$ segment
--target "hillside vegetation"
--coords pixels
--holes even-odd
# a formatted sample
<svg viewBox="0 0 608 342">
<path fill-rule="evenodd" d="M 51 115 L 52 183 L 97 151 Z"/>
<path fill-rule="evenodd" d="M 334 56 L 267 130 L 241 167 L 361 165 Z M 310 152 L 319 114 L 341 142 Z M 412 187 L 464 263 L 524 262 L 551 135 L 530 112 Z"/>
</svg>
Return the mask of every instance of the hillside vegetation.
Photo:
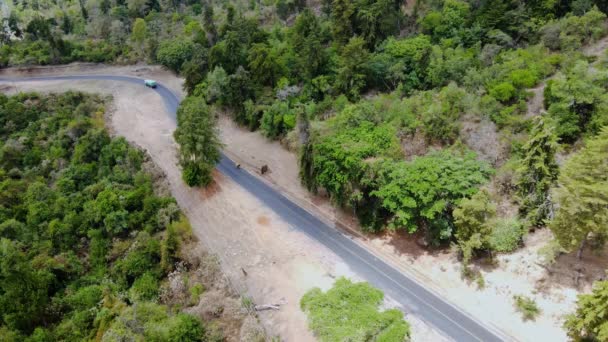
<svg viewBox="0 0 608 342">
<path fill-rule="evenodd" d="M 605 169 L 608 157 L 605 145 L 608 116 L 608 60 L 604 52 L 608 9 L 604 1 L 422 0 L 407 3 L 377 0 L 325 0 L 318 2 L 287 1 L 211 2 L 148 0 L 90 0 L 57 2 L 14 0 L 4 18 L 0 65 L 47 64 L 83 61 L 126 63 L 144 60 L 161 64 L 185 78 L 184 88 L 190 97 L 180 109 L 177 138 L 181 145 L 181 162 L 188 185 L 209 184 L 212 166 L 218 160 L 214 113 L 227 111 L 236 122 L 273 140 L 279 140 L 299 152 L 301 182 L 311 191 L 327 194 L 335 204 L 353 211 L 366 231 L 374 233 L 390 230 L 417 234 L 432 246 L 455 246 L 463 262 L 463 276 L 474 274 L 468 265 L 477 258 L 511 252 L 522 246 L 527 231 L 549 227 L 556 239 L 555 254 L 602 247 L 608 235 L 608 188 Z M 567 326 L 572 337 L 603 340 L 605 313 L 598 319 L 568 320 Z M 581 298 L 580 316 L 602 296 L 601 292 Z M 585 47 L 596 44 L 593 54 L 584 55 Z"/>
<path fill-rule="evenodd" d="M 180 312 L 180 303 L 171 299 L 176 295 L 167 278 L 180 261 L 180 247 L 191 238 L 189 223 L 181 214 L 173 198 L 161 195 L 152 180 L 154 168 L 141 151 L 130 146 L 124 139 L 108 137 L 103 124 L 105 101 L 97 96 L 72 93 L 44 96 L 32 93 L 8 97 L 0 94 L 0 341 L 75 341 L 94 340 L 199 341 L 204 338 L 220 335 L 195 316 Z M 192 282 L 186 290 L 202 285 Z"/>
</svg>

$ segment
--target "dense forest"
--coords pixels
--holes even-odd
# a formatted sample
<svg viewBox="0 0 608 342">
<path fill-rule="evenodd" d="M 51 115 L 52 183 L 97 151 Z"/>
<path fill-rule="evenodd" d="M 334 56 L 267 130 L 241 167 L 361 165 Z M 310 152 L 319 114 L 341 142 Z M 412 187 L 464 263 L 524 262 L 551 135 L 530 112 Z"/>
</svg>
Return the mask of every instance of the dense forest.
<svg viewBox="0 0 608 342">
<path fill-rule="evenodd" d="M 97 96 L 74 93 L 59 95 L 22 94 L 10 97 L 0 96 L 0 341 L 78 341 L 89 340 L 108 341 L 131 340 L 162 341 L 199 341 L 207 335 L 205 326 L 198 317 L 180 312 L 178 302 L 172 302 L 167 276 L 180 260 L 179 253 L 180 245 L 190 238 L 189 225 L 172 198 L 158 195 L 152 179 L 151 165 L 141 151 L 132 147 L 122 138 L 110 138 L 104 128 L 104 100 Z M 190 288 L 201 287 L 192 281 Z"/>
<path fill-rule="evenodd" d="M 326 193 L 336 205 L 352 210 L 366 231 L 403 230 L 424 237 L 430 246 L 456 245 L 462 258 L 464 276 L 473 272 L 466 266 L 476 257 L 510 252 L 520 247 L 527 231 L 547 226 L 555 237 L 555 254 L 602 247 L 608 235 L 607 127 L 608 121 L 608 59 L 602 48 L 585 54 L 585 49 L 603 39 L 607 32 L 607 2 L 596 0 L 422 0 L 405 2 L 376 0 L 269 1 L 89 0 L 71 1 L 15 0 L 3 9 L 0 57 L 1 66 L 64 63 L 74 61 L 125 63 L 141 61 L 162 64 L 185 78 L 184 87 L 190 97 L 180 108 L 177 139 L 182 146 L 181 162 L 188 185 L 208 184 L 219 144 L 212 126 L 215 112 L 228 112 L 236 122 L 282 143 L 300 154 L 301 181 L 310 191 Z M 608 308 L 599 304 L 606 295 L 606 283 L 599 281 L 593 294 L 581 297 L 578 312 L 565 323 L 573 339 L 607 340 Z M 42 149 L 21 161 L 28 164 L 42 160 Z M 212 142 L 214 149 L 198 149 L 203 141 Z M 116 282 L 128 287 L 135 278 L 125 278 Z M 101 237 L 86 235 L 94 247 Z M 16 166 L 4 166 L 8 176 Z M 155 230 L 142 223 L 152 237 Z"/>
</svg>

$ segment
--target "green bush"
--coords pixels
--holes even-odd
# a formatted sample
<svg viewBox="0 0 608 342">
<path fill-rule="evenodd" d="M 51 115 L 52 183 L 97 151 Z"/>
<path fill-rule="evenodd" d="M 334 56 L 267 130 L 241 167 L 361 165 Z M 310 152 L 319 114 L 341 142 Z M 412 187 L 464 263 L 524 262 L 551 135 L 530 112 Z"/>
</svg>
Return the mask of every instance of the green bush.
<svg viewBox="0 0 608 342">
<path fill-rule="evenodd" d="M 200 297 L 203 293 L 204 292 L 204 288 L 202 284 L 195 284 L 194 286 L 190 287 L 189 291 L 190 293 L 190 304 L 192 305 L 196 305 L 200 302 Z"/>
<path fill-rule="evenodd" d="M 516 92 L 516 89 L 511 82 L 504 82 L 492 87 L 489 91 L 490 95 L 502 102 L 507 102 L 511 100 L 515 96 Z"/>
<path fill-rule="evenodd" d="M 490 237 L 490 242 L 492 249 L 498 252 L 511 252 L 518 248 L 521 245 L 523 237 L 525 233 L 525 229 L 521 223 L 515 218 L 501 218 L 491 222 L 492 230 Z"/>
<path fill-rule="evenodd" d="M 567 329 L 568 335 L 573 341 L 604 341 L 608 340 L 608 306 L 605 304 L 608 303 L 608 281 L 596 281 L 590 294 L 582 294 L 578 296 L 576 311 L 568 315 L 564 324 L 564 328 Z"/>
<path fill-rule="evenodd" d="M 159 285 L 158 281 L 155 275 L 149 272 L 146 272 L 141 276 L 134 281 L 129 291 L 129 297 L 132 302 L 139 301 L 154 301 L 158 298 Z"/>
<path fill-rule="evenodd" d="M 417 231 L 420 226 L 426 227 L 426 235 L 433 244 L 450 239 L 454 232 L 452 217 L 452 208 L 459 204 L 462 199 L 474 195 L 481 184 L 485 183 L 492 172 L 491 168 L 485 163 L 477 161 L 474 153 L 466 153 L 462 154 L 445 150 L 430 153 L 425 156 L 415 158 L 409 162 L 389 162 L 382 164 L 377 172 L 380 176 L 375 181 L 379 188 L 370 193 L 379 199 L 383 208 L 390 214 L 389 221 L 389 227 L 396 229 L 405 229 L 411 233 Z"/>
<path fill-rule="evenodd" d="M 324 294 L 318 287 L 309 291 L 301 298 L 300 305 L 302 310 L 308 314 L 309 326 L 320 340 L 329 342 L 338 341 L 368 341 L 371 336 L 375 336 L 375 341 L 400 341 L 409 340 L 410 332 L 409 324 L 403 319 L 403 313 L 396 309 L 379 311 L 379 307 L 382 303 L 384 296 L 382 292 L 365 283 L 352 283 L 349 279 L 341 278 L 335 281 L 335 285 Z"/>
<path fill-rule="evenodd" d="M 191 315 L 182 313 L 172 314 L 166 306 L 146 302 L 142 302 L 129 307 L 122 311 L 118 317 L 114 319 L 104 335 L 110 337 L 111 340 L 119 340 L 132 339 L 136 340 L 160 342 L 164 341 L 173 342 L 194 342 L 201 341 L 205 335 L 205 330 L 200 320 Z"/>
<path fill-rule="evenodd" d="M 183 38 L 179 38 L 161 42 L 158 49 L 156 56 L 157 61 L 168 68 L 175 72 L 181 71 L 182 65 L 192 57 L 195 47 L 192 42 Z"/>
<path fill-rule="evenodd" d="M 132 147 L 123 139 L 110 137 L 96 121 L 104 107 L 101 97 L 68 92 L 60 95 L 21 94 L 14 97 L 0 96 L 0 220 L 0 258 L 3 262 L 0 268 L 0 340 L 41 341 L 87 341 L 93 336 L 105 340 L 118 340 L 122 337 L 147 340 L 144 332 L 161 320 L 166 320 L 170 331 L 162 334 L 158 341 L 168 341 L 170 336 L 189 341 L 200 341 L 200 323 L 194 318 L 170 316 L 166 307 L 145 311 L 149 300 L 157 300 L 159 285 L 165 270 L 160 268 L 162 233 L 155 234 L 168 226 L 175 229 L 175 236 L 187 236 L 190 231 L 186 220 L 176 221 L 180 214 L 173 199 L 156 197 L 151 177 L 143 171 L 143 153 Z M 137 325 L 132 332 L 129 328 L 113 329 L 116 320 L 137 305 Z M 163 243 L 166 254 L 176 257 L 175 246 L 166 239 Z M 7 145 L 18 148 L 19 153 L 6 149 Z M 7 173 L 2 169 L 8 165 L 14 170 Z"/>
<path fill-rule="evenodd" d="M 285 134 L 295 127 L 295 120 L 296 116 L 293 109 L 291 109 L 289 103 L 286 101 L 277 100 L 264 111 L 260 123 L 260 128 L 263 134 L 269 138 L 276 139 Z"/>
<path fill-rule="evenodd" d="M 563 18 L 547 23 L 540 31 L 541 35 L 541 39 L 545 46 L 555 50 L 574 51 L 581 48 L 584 44 L 598 39 L 606 33 L 606 27 L 605 23 L 606 15 L 594 7 L 581 16 L 569 15 Z"/>
<path fill-rule="evenodd" d="M 534 320 L 541 314 L 541 310 L 538 307 L 535 301 L 531 298 L 525 296 L 517 295 L 514 298 L 514 304 L 516 308 L 522 315 L 524 321 L 530 320 Z"/>
</svg>

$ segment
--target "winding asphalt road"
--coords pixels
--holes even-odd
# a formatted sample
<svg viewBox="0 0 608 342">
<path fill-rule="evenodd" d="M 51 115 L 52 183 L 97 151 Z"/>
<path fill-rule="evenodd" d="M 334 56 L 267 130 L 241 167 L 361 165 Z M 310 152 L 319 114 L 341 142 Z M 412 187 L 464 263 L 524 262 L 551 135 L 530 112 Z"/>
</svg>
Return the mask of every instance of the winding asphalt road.
<svg viewBox="0 0 608 342">
<path fill-rule="evenodd" d="M 217 167 L 219 171 L 240 185 L 273 210 L 283 219 L 297 229 L 324 245 L 338 255 L 356 272 L 372 284 L 381 289 L 389 296 L 401 304 L 406 311 L 415 315 L 456 341 L 502 341 L 508 339 L 499 332 L 484 325 L 427 289 L 414 280 L 375 256 L 335 228 L 329 226 L 307 211 L 297 205 L 253 175 L 242 169 L 237 169 L 234 163 L 223 154 Z M 20 78 L 16 79 L 0 78 L 0 83 L 59 80 L 97 80 L 120 81 L 138 84 L 143 87 L 143 80 L 135 77 L 106 75 L 74 75 L 70 76 Z M 176 118 L 176 111 L 180 101 L 178 96 L 160 83 L 155 90 L 162 98 L 173 120 Z M 488 307 L 488 315 L 494 308 Z"/>
</svg>

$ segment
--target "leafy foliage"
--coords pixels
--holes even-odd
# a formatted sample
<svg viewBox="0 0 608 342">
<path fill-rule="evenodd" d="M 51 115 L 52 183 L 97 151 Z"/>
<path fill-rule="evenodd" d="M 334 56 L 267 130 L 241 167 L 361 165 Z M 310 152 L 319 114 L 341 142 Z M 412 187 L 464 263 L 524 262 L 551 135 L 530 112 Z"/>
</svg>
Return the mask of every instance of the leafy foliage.
<svg viewBox="0 0 608 342">
<path fill-rule="evenodd" d="M 580 48 L 586 43 L 590 41 L 595 41 L 605 34 L 606 30 L 606 26 L 604 22 L 607 16 L 595 7 L 590 10 L 581 16 L 569 15 L 560 20 L 548 22 L 541 30 L 543 44 L 552 49 L 569 50 L 573 51 Z"/>
<path fill-rule="evenodd" d="M 578 297 L 576 312 L 568 316 L 564 325 L 568 332 L 568 336 L 575 341 L 583 340 L 596 341 L 603 341 L 608 339 L 608 281 L 597 281 L 591 294 L 583 294 Z"/>
<path fill-rule="evenodd" d="M 418 157 L 410 162 L 399 162 L 390 164 L 383 170 L 379 172 L 378 189 L 371 194 L 379 198 L 384 208 L 393 215 L 389 221 L 389 227 L 406 229 L 411 233 L 417 231 L 419 226 L 424 227 L 433 242 L 450 239 L 454 232 L 452 218 L 452 209 L 464 198 L 474 195 L 478 186 L 486 181 L 491 172 L 488 166 L 475 160 L 474 154 L 470 153 L 460 155 L 447 151 L 431 153 L 423 157 Z"/>
<path fill-rule="evenodd" d="M 492 233 L 492 228 L 490 221 L 496 216 L 496 206 L 492 201 L 488 192 L 484 188 L 470 198 L 462 200 L 457 208 L 453 210 L 454 223 L 456 230 L 455 236 L 457 240 L 460 250 L 463 256 L 463 264 L 467 265 L 477 251 L 491 248 L 490 237 Z"/>
<path fill-rule="evenodd" d="M 530 320 L 535 320 L 541 312 L 534 300 L 526 296 L 516 295 L 514 299 L 516 309 L 521 313 L 523 318 L 525 321 Z"/>
<path fill-rule="evenodd" d="M 187 97 L 180 105 L 177 112 L 177 128 L 174 133 L 175 140 L 180 146 L 180 164 L 183 169 L 182 175 L 185 182 L 191 186 L 203 186 L 208 184 L 212 181 L 211 173 L 215 165 L 220 160 L 220 153 L 219 149 L 221 145 L 216 127 L 215 118 L 208 107 L 204 99 L 200 97 Z"/>
<path fill-rule="evenodd" d="M 0 95 L 0 120 L 3 124 L 0 133 L 0 261 L 0 339 L 33 340 L 88 340 L 96 337 L 102 340 L 117 340 L 131 336 L 142 336 L 139 330 L 127 333 L 113 328 L 122 322 L 119 318 L 136 309 L 130 303 L 137 303 L 137 324 L 145 326 L 160 324 L 169 331 L 160 335 L 162 340 L 177 335 L 179 341 L 197 341 L 203 336 L 202 323 L 196 318 L 183 314 L 174 314 L 166 307 L 151 303 L 158 301 L 159 284 L 173 267 L 173 262 L 163 269 L 160 265 L 165 228 L 177 222 L 180 217 L 174 199 L 155 196 L 151 176 L 144 171 L 144 155 L 121 138 L 110 138 L 105 131 L 97 127 L 93 116 L 104 110 L 104 103 L 99 97 L 70 92 L 63 95 L 22 94 L 11 97 Z M 139 316 L 140 307 L 153 307 L 158 318 Z M 168 257 L 177 258 L 177 248 L 168 249 Z M 6 168 L 11 170 L 9 177 Z"/>
<path fill-rule="evenodd" d="M 517 219 L 511 218 L 503 218 L 501 219 L 497 219 L 491 222 L 492 228 L 492 232 L 489 239 L 490 244 L 492 249 L 498 252 L 511 252 L 517 249 L 521 245 L 523 237 L 526 231 L 522 224 Z"/>
<path fill-rule="evenodd" d="M 592 233 L 600 242 L 608 233 L 608 211 L 606 205 L 608 194 L 608 165 L 606 161 L 608 157 L 608 128 L 604 128 L 596 138 L 588 140 L 585 147 L 569 159 L 563 167 L 558 180 L 558 185 L 554 193 L 554 198 L 558 208 L 554 219 L 550 222 L 549 226 L 562 247 L 570 251 L 582 245 Z"/>
<path fill-rule="evenodd" d="M 163 65 L 176 72 L 180 71 L 182 69 L 182 65 L 191 58 L 193 54 L 194 46 L 192 42 L 185 40 L 174 40 L 170 41 L 166 41 L 161 43 L 158 49 L 156 56 L 157 61 Z"/>
<path fill-rule="evenodd" d="M 518 191 L 521 201 L 520 211 L 526 218 L 529 224 L 536 226 L 542 225 L 547 217 L 551 209 L 551 203 L 549 199 L 549 191 L 556 179 L 558 174 L 558 166 L 555 160 L 555 156 L 558 146 L 556 137 L 551 126 L 541 117 L 537 121 L 530 134 L 530 138 L 523 148 L 524 157 L 521 161 L 521 165 L 518 171 L 519 175 L 517 183 Z"/>
<path fill-rule="evenodd" d="M 584 133 L 598 134 L 600 128 L 608 123 L 605 109 L 608 105 L 608 98 L 606 94 L 606 81 L 608 74 L 605 70 L 590 70 L 588 64 L 583 61 L 577 61 L 573 67 L 565 73 L 558 73 L 545 90 L 545 105 L 548 109 L 549 115 L 555 119 L 557 125 L 556 132 L 561 141 L 568 143 L 572 143 Z"/>
<path fill-rule="evenodd" d="M 321 341 L 402 341 L 409 339 L 410 331 L 409 324 L 405 321 L 401 312 L 396 309 L 385 310 L 380 312 L 378 308 L 383 300 L 383 293 L 366 283 L 352 283 L 349 279 L 341 278 L 335 281 L 335 285 L 324 294 L 318 287 L 307 292 L 300 301 L 301 308 L 308 314 L 310 327 Z"/>
</svg>

